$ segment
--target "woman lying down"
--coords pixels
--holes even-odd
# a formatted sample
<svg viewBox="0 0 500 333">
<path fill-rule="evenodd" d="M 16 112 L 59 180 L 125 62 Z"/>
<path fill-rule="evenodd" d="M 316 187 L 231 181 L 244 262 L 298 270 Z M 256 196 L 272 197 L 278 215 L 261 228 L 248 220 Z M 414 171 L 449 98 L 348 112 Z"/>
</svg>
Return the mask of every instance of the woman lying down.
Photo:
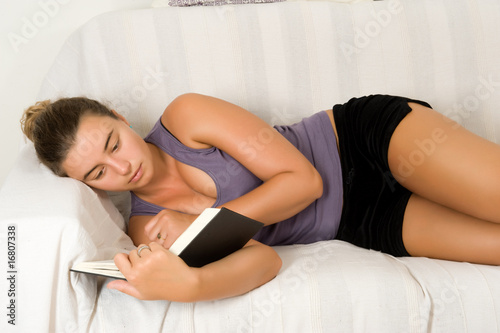
<svg viewBox="0 0 500 333">
<path fill-rule="evenodd" d="M 293 125 L 271 127 L 250 112 L 222 100 L 198 94 L 184 94 L 172 101 L 145 140 L 136 134 L 124 117 L 94 100 L 79 97 L 39 102 L 25 111 L 22 121 L 23 132 L 34 143 L 39 159 L 57 175 L 71 177 L 97 189 L 132 192 L 132 210 L 129 225 L 129 236 L 142 251 L 115 255 L 115 263 L 128 280 L 111 281 L 107 286 L 140 299 L 161 299 L 186 302 L 223 298 L 243 294 L 273 279 L 281 268 L 281 259 L 270 246 L 309 243 L 330 239 L 339 239 L 364 248 L 376 250 L 396 256 L 417 256 L 495 265 L 500 263 L 500 146 L 473 134 L 435 111 L 425 102 L 395 96 L 377 95 L 351 99 L 345 104 L 334 105 L 332 110 L 322 111 Z M 167 249 L 206 207 L 225 207 L 264 223 L 265 227 L 240 250 L 220 260 L 199 268 L 190 267 Z"/>
</svg>

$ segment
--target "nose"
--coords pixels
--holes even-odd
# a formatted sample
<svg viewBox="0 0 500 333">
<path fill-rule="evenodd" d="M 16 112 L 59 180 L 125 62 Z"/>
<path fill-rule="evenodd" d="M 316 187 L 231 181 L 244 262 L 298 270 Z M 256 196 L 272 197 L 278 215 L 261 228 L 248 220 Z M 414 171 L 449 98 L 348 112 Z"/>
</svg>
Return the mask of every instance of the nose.
<svg viewBox="0 0 500 333">
<path fill-rule="evenodd" d="M 130 173 L 131 171 L 131 165 L 129 161 L 121 159 L 113 158 L 109 163 L 109 164 L 118 174 L 122 175 L 126 175 Z"/>
</svg>

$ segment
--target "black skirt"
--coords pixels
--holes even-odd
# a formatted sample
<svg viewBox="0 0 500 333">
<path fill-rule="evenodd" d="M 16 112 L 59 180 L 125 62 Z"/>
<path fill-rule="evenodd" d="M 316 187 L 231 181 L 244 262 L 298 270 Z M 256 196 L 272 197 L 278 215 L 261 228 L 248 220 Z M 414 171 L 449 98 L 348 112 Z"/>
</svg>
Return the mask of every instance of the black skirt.
<svg viewBox="0 0 500 333">
<path fill-rule="evenodd" d="M 381 251 L 396 256 L 410 256 L 403 245 L 402 232 L 403 218 L 408 201 L 412 193 L 395 180 L 389 168 L 388 159 L 389 144 L 393 133 L 400 122 L 412 110 L 407 102 L 414 102 L 429 107 L 431 106 L 424 102 L 395 96 L 379 95 L 372 95 L 364 97 L 351 99 L 345 104 L 333 106 L 333 113 L 339 140 L 339 149 L 343 180 L 343 207 L 340 225 L 336 239 L 343 240 L 361 247 Z"/>
</svg>

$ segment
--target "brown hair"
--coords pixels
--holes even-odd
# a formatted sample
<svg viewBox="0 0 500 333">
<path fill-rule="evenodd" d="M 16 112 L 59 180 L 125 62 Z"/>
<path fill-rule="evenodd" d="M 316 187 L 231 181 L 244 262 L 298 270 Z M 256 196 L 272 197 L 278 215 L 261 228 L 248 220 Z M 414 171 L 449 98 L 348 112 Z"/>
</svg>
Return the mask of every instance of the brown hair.
<svg viewBox="0 0 500 333">
<path fill-rule="evenodd" d="M 56 175 L 63 176 L 67 176 L 61 165 L 66 158 L 69 151 L 74 142 L 76 134 L 82 116 L 87 115 L 107 116 L 117 119 L 116 115 L 109 110 L 106 106 L 97 101 L 83 97 L 74 97 L 72 98 L 63 98 L 53 102 L 49 100 L 41 101 L 25 110 L 21 120 L 21 127 L 23 132 L 34 144 L 37 155 L 40 161 L 53 171 Z"/>
</svg>

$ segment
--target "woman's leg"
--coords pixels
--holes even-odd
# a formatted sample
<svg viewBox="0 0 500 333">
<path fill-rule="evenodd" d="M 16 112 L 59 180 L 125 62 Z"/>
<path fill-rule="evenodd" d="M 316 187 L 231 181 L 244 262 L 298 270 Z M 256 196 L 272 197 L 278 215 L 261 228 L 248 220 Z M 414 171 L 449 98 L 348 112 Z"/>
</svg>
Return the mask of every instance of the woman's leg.
<svg viewBox="0 0 500 333">
<path fill-rule="evenodd" d="M 410 103 L 412 110 L 401 122 L 396 129 L 390 141 L 388 157 L 390 169 L 396 180 L 415 194 L 449 208 L 486 221 L 500 223 L 500 146 L 495 144 L 472 133 L 433 110 L 418 104 Z"/>
<path fill-rule="evenodd" d="M 443 206 L 414 194 L 408 202 L 403 223 L 403 242 L 407 251 L 413 256 L 420 256 L 457 261 L 464 261 L 481 264 L 500 265 L 500 224 L 484 221 L 456 211 Z"/>
<path fill-rule="evenodd" d="M 414 193 L 408 202 L 403 223 L 403 241 L 407 250 L 411 255 L 488 264 L 500 265 L 500 147 L 476 135 L 453 123 L 437 112 L 417 104 L 410 103 L 413 111 L 404 118 L 394 133 L 389 146 L 389 166 L 395 178 L 404 186 Z"/>
</svg>

